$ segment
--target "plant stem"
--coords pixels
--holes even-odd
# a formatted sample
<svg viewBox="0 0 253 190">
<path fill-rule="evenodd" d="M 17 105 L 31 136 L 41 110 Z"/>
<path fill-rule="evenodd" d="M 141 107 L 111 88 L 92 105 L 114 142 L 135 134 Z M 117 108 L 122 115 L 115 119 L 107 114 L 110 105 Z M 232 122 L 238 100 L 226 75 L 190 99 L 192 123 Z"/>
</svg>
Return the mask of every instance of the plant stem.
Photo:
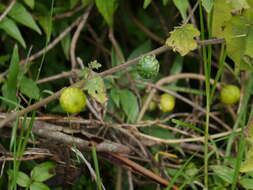
<svg viewBox="0 0 253 190">
<path fill-rule="evenodd" d="M 93 144 L 91 148 L 92 154 L 92 156 L 94 163 L 96 174 L 96 181 L 98 186 L 98 190 L 102 190 L 102 186 L 99 170 L 99 168 L 97 156 L 96 149 L 94 145 Z"/>
<path fill-rule="evenodd" d="M 210 91 L 210 82 L 211 64 L 211 60 L 212 52 L 210 44 L 208 47 L 208 52 L 206 47 L 203 47 L 202 50 L 204 66 L 205 79 L 206 95 L 206 114 L 205 123 L 205 127 L 204 150 L 204 179 L 205 189 L 208 189 L 208 161 L 209 157 L 208 152 L 209 134 L 209 130 L 210 110 Z M 199 6 L 200 22 L 201 36 L 201 40 L 205 39 L 205 32 L 204 19 L 202 7 L 200 1 Z M 209 32 L 209 38 L 211 34 L 210 32 Z M 210 31 L 211 30 L 209 26 L 209 30 Z M 208 14 L 208 18 L 210 18 L 209 16 Z"/>
</svg>

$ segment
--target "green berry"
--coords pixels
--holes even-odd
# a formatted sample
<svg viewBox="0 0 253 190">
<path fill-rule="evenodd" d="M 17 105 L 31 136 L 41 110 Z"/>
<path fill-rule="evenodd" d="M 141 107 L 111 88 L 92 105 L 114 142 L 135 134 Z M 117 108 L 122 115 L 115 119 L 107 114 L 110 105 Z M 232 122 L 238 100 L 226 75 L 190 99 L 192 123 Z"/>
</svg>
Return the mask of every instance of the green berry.
<svg viewBox="0 0 253 190">
<path fill-rule="evenodd" d="M 151 112 L 155 110 L 157 107 L 157 103 L 153 100 L 151 100 L 148 106 L 147 110 Z M 143 98 L 143 104 L 145 102 L 148 96 L 146 94 Z"/>
<path fill-rule="evenodd" d="M 68 87 L 70 88 L 65 88 L 60 97 L 60 104 L 63 110 L 69 113 L 76 113 L 81 112 L 84 108 L 86 104 L 86 96 L 81 89 L 72 87 Z"/>
<path fill-rule="evenodd" d="M 166 94 L 162 94 L 160 97 L 160 100 L 159 107 L 161 111 L 165 112 L 172 111 L 174 109 L 175 105 L 175 100 L 174 96 L 173 96 L 169 94 L 165 93 Z"/>
<path fill-rule="evenodd" d="M 240 98 L 240 90 L 237 86 L 233 85 L 228 85 L 224 86 L 221 90 L 220 98 L 222 103 L 227 104 L 234 104 L 238 102 Z"/>
<path fill-rule="evenodd" d="M 159 63 L 155 56 L 143 56 L 145 57 L 141 58 L 137 64 L 137 70 L 139 74 L 142 78 L 149 79 L 154 77 L 158 74 L 160 65 L 159 64 Z"/>
</svg>

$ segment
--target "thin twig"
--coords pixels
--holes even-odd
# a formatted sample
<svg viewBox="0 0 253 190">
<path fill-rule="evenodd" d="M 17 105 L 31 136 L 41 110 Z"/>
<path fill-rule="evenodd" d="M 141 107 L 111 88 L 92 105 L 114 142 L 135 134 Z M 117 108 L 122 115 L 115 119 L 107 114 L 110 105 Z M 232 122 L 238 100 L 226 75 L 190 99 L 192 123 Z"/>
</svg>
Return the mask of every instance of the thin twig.
<svg viewBox="0 0 253 190">
<path fill-rule="evenodd" d="M 204 142 L 204 136 L 200 137 L 189 138 L 175 139 L 163 139 L 152 136 L 151 136 L 138 132 L 139 133 L 135 133 L 135 135 L 141 138 L 148 139 L 148 140 L 152 140 L 158 143 L 175 144 L 189 142 Z M 212 135 L 209 136 L 210 139 L 216 139 L 218 138 L 227 136 L 234 133 L 238 133 L 241 132 L 241 128 L 238 129 L 234 131 L 229 131 L 216 134 Z"/>
<path fill-rule="evenodd" d="M 0 15 L 0 23 L 4 18 L 11 10 L 15 4 L 16 2 L 16 0 L 12 0 L 12 1 L 8 6 L 4 12 Z"/>
<path fill-rule="evenodd" d="M 81 20 L 84 15 L 83 15 L 79 17 L 68 27 L 57 37 L 46 47 L 29 57 L 28 60 L 30 62 L 38 58 L 56 46 L 70 31 L 79 24 Z M 25 64 L 25 61 L 27 60 L 23 60 L 19 63 L 21 64 Z M 86 12 L 87 16 L 89 13 L 90 12 Z"/>
<path fill-rule="evenodd" d="M 48 82 L 63 78 L 69 77 L 77 75 L 80 71 L 78 70 L 74 70 L 67 72 L 63 72 L 59 74 L 49 77 L 43 78 L 37 81 L 37 84 L 45 83 Z"/>
<path fill-rule="evenodd" d="M 78 12 L 83 8 L 85 8 L 81 5 L 77 7 L 72 10 L 69 11 L 62 14 L 56 15 L 53 17 L 53 20 L 55 20 L 67 18 L 72 16 L 76 13 Z"/>
<path fill-rule="evenodd" d="M 52 101 L 58 98 L 61 94 L 64 88 L 62 88 L 62 89 L 56 92 L 52 95 L 44 99 L 43 99 L 36 103 L 27 107 L 27 108 L 18 112 L 10 114 L 7 118 L 0 122 L 0 128 L 4 127 L 4 125 L 11 121 L 12 121 L 17 117 L 19 117 L 24 115 L 43 106 Z M 112 68 L 97 74 L 98 76 L 103 77 L 112 74 L 116 72 L 124 69 L 133 65 L 140 59 L 144 56 L 151 55 L 157 55 L 162 53 L 170 49 L 170 48 L 164 45 L 154 50 L 140 56 L 129 61 L 125 63 Z M 79 81 L 72 85 L 71 86 L 79 87 L 80 88 L 84 86 L 84 84 L 90 79 L 84 79 L 80 81 Z M 35 59 L 33 55 L 33 59 Z M 48 50 L 49 49 L 45 50 L 48 51 Z"/>
<path fill-rule="evenodd" d="M 89 15 L 92 8 L 92 5 L 90 5 L 85 11 L 85 12 L 81 18 L 81 20 L 73 36 L 70 47 L 70 52 L 71 62 L 72 70 L 75 69 L 77 64 L 76 63 L 76 59 L 75 52 L 77 41 L 83 28 L 87 21 Z"/>
</svg>

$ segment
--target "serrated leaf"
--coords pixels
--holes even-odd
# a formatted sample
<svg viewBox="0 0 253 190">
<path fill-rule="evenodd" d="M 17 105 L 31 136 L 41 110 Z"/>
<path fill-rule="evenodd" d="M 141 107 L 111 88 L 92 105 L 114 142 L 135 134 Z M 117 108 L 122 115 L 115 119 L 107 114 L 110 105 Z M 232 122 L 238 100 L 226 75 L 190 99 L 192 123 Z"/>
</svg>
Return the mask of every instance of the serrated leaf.
<svg viewBox="0 0 253 190">
<path fill-rule="evenodd" d="M 31 8 L 32 9 L 34 9 L 35 1 L 36 0 L 24 0 L 25 4 Z"/>
<path fill-rule="evenodd" d="M 152 1 L 153 0 L 144 0 L 143 7 L 145 9 L 149 6 Z"/>
<path fill-rule="evenodd" d="M 18 22 L 23 25 L 28 27 L 32 29 L 38 33 L 41 34 L 41 30 L 40 29 L 37 25 L 32 16 L 26 9 L 22 4 L 17 2 L 13 7 L 9 13 L 8 14 L 12 19 Z"/>
<path fill-rule="evenodd" d="M 97 60 L 93 61 L 88 64 L 90 68 L 95 69 L 99 69 L 102 65 L 101 64 L 97 62 Z"/>
<path fill-rule="evenodd" d="M 43 30 L 46 35 L 47 39 L 47 42 L 49 42 L 51 37 L 52 29 L 52 18 L 49 16 L 42 16 L 38 18 L 38 21 L 41 26 Z"/>
<path fill-rule="evenodd" d="M 248 56 L 253 59 L 253 46 L 252 42 L 253 32 L 253 27 L 252 23 L 253 15 L 253 10 L 249 9 L 247 9 L 241 14 L 243 15 L 238 15 L 234 16 L 229 20 L 224 23 L 223 32 L 221 33 L 219 37 L 224 37 L 226 41 L 227 49 L 228 56 L 240 67 L 240 64 L 244 57 L 244 56 Z"/>
<path fill-rule="evenodd" d="M 216 175 L 222 179 L 226 182 L 230 184 L 234 181 L 233 180 L 234 169 L 230 168 L 226 166 L 220 165 L 212 165 L 214 166 L 210 166 L 210 167 Z"/>
<path fill-rule="evenodd" d="M 120 103 L 124 112 L 127 116 L 128 117 L 127 122 L 128 122 L 132 123 L 136 121 L 137 116 L 139 112 L 139 108 L 137 98 L 131 91 L 127 90 L 121 90 L 120 95 Z"/>
<path fill-rule="evenodd" d="M 177 51 L 183 56 L 187 54 L 189 52 L 197 48 L 197 43 L 194 37 L 196 37 L 200 35 L 200 32 L 195 28 L 194 28 L 193 24 L 187 24 L 181 27 L 176 27 L 171 33 L 170 31 L 171 35 L 168 39 L 167 37 L 166 44 L 167 46 L 172 47 L 173 51 Z"/>
<path fill-rule="evenodd" d="M 84 89 L 88 91 L 88 93 L 100 103 L 103 104 L 107 101 L 106 90 L 103 79 L 100 77 L 97 77 L 90 79 L 85 86 Z"/>
<path fill-rule="evenodd" d="M 114 13 L 116 10 L 118 6 L 118 0 L 95 0 L 96 5 L 99 11 L 103 17 L 110 28 L 112 28 L 113 24 L 113 19 Z"/>
<path fill-rule="evenodd" d="M 188 0 L 173 0 L 174 5 L 176 6 L 179 11 L 182 18 L 184 21 L 187 17 L 187 9 L 189 5 L 188 2 Z"/>
<path fill-rule="evenodd" d="M 208 13 L 210 13 L 213 7 L 213 0 L 202 0 L 202 5 Z"/>
<path fill-rule="evenodd" d="M 30 186 L 30 190 L 50 190 L 50 189 L 46 184 L 39 182 L 33 182 Z"/>
<path fill-rule="evenodd" d="M 34 167 L 32 171 L 31 172 L 31 179 L 37 182 L 43 182 L 49 179 L 55 175 L 55 170 L 56 164 L 53 162 L 47 161 L 49 162 L 44 162 Z"/>
<path fill-rule="evenodd" d="M 214 4 L 213 15 L 213 23 L 215 23 L 216 24 L 212 24 L 212 33 L 214 37 L 222 37 L 224 25 L 224 22 L 230 20 L 232 16 L 231 12 L 232 10 L 233 9 L 231 4 L 224 0 L 215 0 Z"/>
<path fill-rule="evenodd" d="M 23 76 L 20 82 L 20 91 L 27 96 L 32 99 L 38 100 L 40 97 L 40 91 L 36 83 L 37 82 L 35 82 L 31 79 L 24 76 Z"/>
<path fill-rule="evenodd" d="M 0 29 L 4 30 L 7 34 L 15 39 L 25 48 L 26 48 L 26 44 L 20 32 L 20 31 L 15 22 L 14 22 L 10 19 L 6 17 L 0 22 Z"/>
<path fill-rule="evenodd" d="M 16 91 L 17 93 L 17 80 L 20 67 L 19 62 L 18 48 L 17 45 L 15 45 L 13 51 L 11 60 L 9 68 L 9 71 L 7 77 L 6 86 L 2 87 L 4 88 L 3 92 L 3 96 L 9 100 L 14 101 L 12 102 L 17 102 Z M 15 106 L 12 104 L 8 104 L 10 109 L 13 109 Z"/>
</svg>

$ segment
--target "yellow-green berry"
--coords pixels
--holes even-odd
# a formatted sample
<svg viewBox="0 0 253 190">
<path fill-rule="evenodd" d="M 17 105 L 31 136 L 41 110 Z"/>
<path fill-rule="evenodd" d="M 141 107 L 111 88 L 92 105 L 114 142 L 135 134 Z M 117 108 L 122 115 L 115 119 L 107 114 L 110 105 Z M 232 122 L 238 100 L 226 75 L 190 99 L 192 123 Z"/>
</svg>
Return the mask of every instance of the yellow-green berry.
<svg viewBox="0 0 253 190">
<path fill-rule="evenodd" d="M 148 106 L 147 110 L 151 112 L 155 110 L 157 107 L 157 103 L 153 100 L 151 100 Z M 143 98 L 143 104 L 145 102 L 148 96 L 146 94 Z"/>
<path fill-rule="evenodd" d="M 77 113 L 81 112 L 84 108 L 86 104 L 86 96 L 82 90 L 78 88 L 73 87 L 69 87 L 69 88 L 64 89 L 60 97 L 60 104 L 63 110 L 69 113 Z"/>
<path fill-rule="evenodd" d="M 220 99 L 222 103 L 227 104 L 234 104 L 238 102 L 240 98 L 240 90 L 237 86 L 233 85 L 228 85 L 224 86 L 221 90 Z"/>
<path fill-rule="evenodd" d="M 174 96 L 173 96 L 169 94 L 165 93 L 166 94 L 162 94 L 160 97 L 160 100 L 159 107 L 161 111 L 165 112 L 172 111 L 174 109 L 175 105 L 175 100 Z"/>
</svg>

